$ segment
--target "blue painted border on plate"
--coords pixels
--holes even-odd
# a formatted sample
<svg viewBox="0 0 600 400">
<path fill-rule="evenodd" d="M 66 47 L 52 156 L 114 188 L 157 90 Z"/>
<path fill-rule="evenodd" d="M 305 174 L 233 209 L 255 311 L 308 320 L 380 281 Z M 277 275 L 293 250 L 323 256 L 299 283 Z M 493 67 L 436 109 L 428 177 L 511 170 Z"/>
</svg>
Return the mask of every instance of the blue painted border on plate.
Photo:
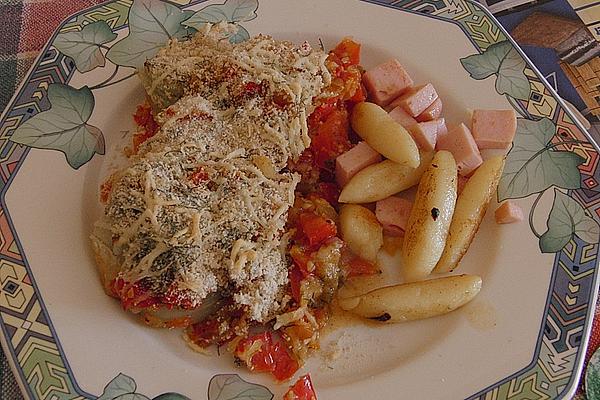
<svg viewBox="0 0 600 400">
<path fill-rule="evenodd" d="M 520 376 L 534 368 L 539 355 L 543 340 L 545 324 L 550 311 L 551 298 L 558 274 L 558 260 L 560 255 L 557 255 L 554 262 L 552 276 L 545 307 L 544 316 L 540 329 L 533 359 L 529 365 L 510 376 L 482 390 L 468 399 L 474 399 L 486 393 L 490 390 L 516 377 Z M 582 132 L 586 132 L 571 114 L 560 98 L 541 76 L 534 66 L 489 12 L 472 1 L 467 2 L 480 8 L 510 40 L 548 90 L 572 119 Z M 578 349 L 575 373 L 581 370 L 585 347 L 589 338 L 593 308 L 597 297 L 597 292 L 592 291 L 590 300 L 587 309 L 585 322 L 583 326 L 584 332 L 581 343 Z M 476 42 L 465 28 L 458 22 L 429 13 L 425 13 L 403 8 L 399 6 L 375 0 L 360 0 L 368 3 L 388 7 L 392 9 L 457 24 L 478 51 L 479 49 Z M 38 296 L 38 300 L 45 314 L 56 344 L 67 369 L 68 374 L 72 379 L 74 387 L 78 394 L 91 398 L 95 397 L 79 388 L 50 320 L 48 311 L 43 302 L 42 298 Z M 84 10 L 68 18 L 55 32 L 28 74 L 30 77 L 40 66 L 43 58 L 47 51 L 51 49 L 51 44 L 59 30 L 77 17 L 115 2 L 110 2 Z M 4 201 L 4 196 L 13 178 L 24 161 L 28 153 L 27 149 L 22 155 L 17 166 L 6 182 L 0 194 L 0 204 L 6 212 L 6 216 L 11 230 L 16 232 Z M 4 123 L 19 97 L 23 93 L 28 81 L 26 80 L 14 96 L 1 119 L 0 123 Z M 15 235 L 15 239 L 23 257 L 23 263 L 29 274 L 33 288 L 39 293 L 38 289 L 28 264 L 22 247 Z M 571 373 L 569 382 L 559 396 L 563 395 L 574 390 L 578 374 Z M 592 287 L 598 287 L 597 257 L 594 270 Z M 5 345 L 13 358 L 13 363 L 17 362 L 13 347 L 9 346 L 7 341 Z M 2 331 L 5 340 L 9 336 L 3 320 Z M 586 134 L 587 138 L 598 152 L 598 145 Z M 75 68 L 71 68 L 65 82 L 69 81 Z M 26 382 L 22 369 L 18 368 L 21 379 Z M 25 383 L 29 396 L 33 399 L 34 395 Z M 190 4 L 198 4 L 204 1 L 198 1 Z M 127 26 L 123 26 L 117 29 L 122 29 Z"/>
</svg>

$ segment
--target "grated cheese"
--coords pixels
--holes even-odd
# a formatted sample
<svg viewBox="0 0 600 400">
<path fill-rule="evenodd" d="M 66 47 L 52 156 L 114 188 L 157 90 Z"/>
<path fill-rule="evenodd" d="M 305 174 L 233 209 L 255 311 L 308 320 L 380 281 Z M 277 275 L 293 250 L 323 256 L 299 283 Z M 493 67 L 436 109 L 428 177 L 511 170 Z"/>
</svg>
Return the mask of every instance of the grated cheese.
<svg viewBox="0 0 600 400">
<path fill-rule="evenodd" d="M 221 24 L 207 27 L 188 42 L 172 40 L 152 59 L 148 60 L 140 73 L 143 84 L 157 114 L 156 120 L 160 127 L 155 136 L 143 144 L 129 165 L 111 176 L 112 190 L 103 218 L 97 225 L 113 235 L 112 251 L 120 264 L 119 276 L 129 282 L 143 280 L 150 283 L 154 293 L 165 293 L 174 285 L 199 305 L 211 293 L 228 292 L 237 304 L 247 309 L 250 319 L 263 323 L 277 315 L 290 300 L 284 290 L 288 282 L 286 254 L 287 240 L 284 230 L 287 214 L 294 201 L 294 191 L 301 177 L 283 170 L 289 159 L 296 159 L 310 143 L 306 119 L 313 109 L 313 100 L 331 80 L 324 63 L 326 54 L 261 35 L 234 46 L 224 39 L 230 27 Z M 192 179 L 201 170 L 201 177 Z"/>
</svg>

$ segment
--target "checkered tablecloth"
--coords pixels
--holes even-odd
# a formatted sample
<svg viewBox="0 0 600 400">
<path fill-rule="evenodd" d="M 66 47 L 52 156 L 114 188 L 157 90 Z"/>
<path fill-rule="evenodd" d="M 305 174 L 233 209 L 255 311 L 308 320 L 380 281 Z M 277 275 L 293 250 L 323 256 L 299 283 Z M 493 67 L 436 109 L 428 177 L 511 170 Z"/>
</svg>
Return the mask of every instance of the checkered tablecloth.
<svg viewBox="0 0 600 400">
<path fill-rule="evenodd" d="M 35 59 L 57 26 L 68 16 L 80 10 L 104 2 L 100 0 L 0 0 L 0 110 L 4 110 L 10 99 L 20 83 L 24 78 Z M 22 400 L 23 398 L 4 354 L 0 350 L 0 400 Z"/>
<path fill-rule="evenodd" d="M 9 101 L 19 84 L 23 79 L 40 51 L 56 27 L 68 16 L 84 8 L 104 2 L 100 0 L 0 0 L 0 110 L 4 110 Z M 0 351 L 0 400 L 18 400 L 23 399 L 5 356 Z M 600 346 L 600 318 L 595 318 L 592 335 L 586 361 L 594 350 Z M 600 306 L 596 311 L 600 316 Z"/>
</svg>

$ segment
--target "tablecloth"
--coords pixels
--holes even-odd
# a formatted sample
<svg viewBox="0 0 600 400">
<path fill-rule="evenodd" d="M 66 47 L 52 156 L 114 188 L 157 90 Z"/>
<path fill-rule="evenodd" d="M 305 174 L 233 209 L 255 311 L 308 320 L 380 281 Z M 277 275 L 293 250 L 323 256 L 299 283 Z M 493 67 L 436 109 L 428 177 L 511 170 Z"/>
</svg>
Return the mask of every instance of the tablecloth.
<svg viewBox="0 0 600 400">
<path fill-rule="evenodd" d="M 23 79 L 40 51 L 57 26 L 68 16 L 84 8 L 104 2 L 100 0 L 72 0 L 68 1 L 46 0 L 0 0 L 0 110 L 4 110 L 9 101 L 19 84 Z M 0 400 L 19 400 L 23 399 L 5 356 L 0 351 Z M 585 363 L 600 344 L 600 305 L 596 310 L 596 317 L 593 324 L 592 333 Z"/>
<path fill-rule="evenodd" d="M 4 110 L 19 84 L 24 78 L 35 59 L 57 26 L 68 16 L 80 10 L 104 2 L 101 0 L 0 0 L 0 110 Z M 4 354 L 0 350 L 0 400 L 22 400 L 23 398 Z"/>
</svg>

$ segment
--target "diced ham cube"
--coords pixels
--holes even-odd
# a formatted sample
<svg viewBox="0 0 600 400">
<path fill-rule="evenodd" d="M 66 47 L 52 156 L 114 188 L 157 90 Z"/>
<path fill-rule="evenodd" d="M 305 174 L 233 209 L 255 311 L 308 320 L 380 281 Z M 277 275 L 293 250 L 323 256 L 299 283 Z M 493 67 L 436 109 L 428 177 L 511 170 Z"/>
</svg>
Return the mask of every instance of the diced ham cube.
<svg viewBox="0 0 600 400">
<path fill-rule="evenodd" d="M 434 100 L 434 102 L 415 118 L 419 122 L 430 121 L 436 119 L 440 117 L 442 113 L 442 102 L 439 97 Z"/>
<path fill-rule="evenodd" d="M 417 121 L 404 110 L 401 106 L 396 106 L 393 110 L 389 112 L 390 117 L 398 123 L 407 129 L 412 126 L 417 124 Z"/>
<path fill-rule="evenodd" d="M 405 90 L 402 95 L 396 98 L 390 103 L 386 106 L 385 105 L 384 109 L 389 112 L 396 108 L 396 107 L 400 107 L 406 96 L 410 94 L 414 94 L 419 87 L 410 87 Z"/>
<path fill-rule="evenodd" d="M 414 202 L 398 197 L 392 196 L 377 202 L 376 205 L 375 216 L 382 225 L 385 233 L 391 236 L 399 236 L 404 234 L 409 216 Z"/>
<path fill-rule="evenodd" d="M 446 123 L 444 118 L 439 118 L 438 120 L 439 122 L 437 136 L 438 134 L 438 138 L 441 136 L 446 135 L 448 131 Z"/>
<path fill-rule="evenodd" d="M 518 222 L 523 220 L 524 218 L 523 210 L 514 202 L 510 200 L 508 200 L 501 205 L 495 212 L 495 217 L 496 223 L 501 224 L 506 224 Z"/>
<path fill-rule="evenodd" d="M 356 146 L 336 158 L 336 179 L 341 188 L 358 172 L 362 169 L 370 165 L 378 162 L 382 160 L 381 155 L 374 150 L 365 142 L 359 142 Z"/>
<path fill-rule="evenodd" d="M 363 74 L 362 81 L 367 90 L 372 101 L 377 104 L 383 107 L 402 94 L 413 85 L 413 80 L 398 60 L 394 59 L 377 66 L 369 70 Z"/>
<path fill-rule="evenodd" d="M 402 96 L 398 99 L 398 105 L 402 106 L 409 115 L 416 117 L 432 105 L 434 101 L 439 97 L 432 84 L 428 83 L 428 84 L 417 87 L 416 86 L 414 91 L 410 91 Z"/>
<path fill-rule="evenodd" d="M 405 230 L 398 227 L 394 225 L 384 225 L 382 226 L 384 235 L 391 237 L 403 237 L 405 234 Z"/>
<path fill-rule="evenodd" d="M 457 188 L 457 194 L 460 194 L 463 190 L 469 178 L 465 177 L 461 175 L 458 175 Z"/>
<path fill-rule="evenodd" d="M 423 122 L 418 123 L 409 127 L 408 130 L 417 145 L 421 150 L 428 151 L 433 151 L 435 148 L 438 132 L 440 128 L 440 120 L 431 121 Z"/>
<path fill-rule="evenodd" d="M 515 110 L 474 110 L 472 118 L 472 133 L 476 143 L 480 149 L 506 149 L 511 145 L 516 132 L 517 124 Z"/>
<path fill-rule="evenodd" d="M 450 151 L 453 155 L 457 164 L 459 174 L 463 176 L 468 176 L 483 163 L 481 155 L 469 129 L 462 123 L 451 129 L 445 134 L 438 134 L 437 143 L 437 149 Z"/>
</svg>

